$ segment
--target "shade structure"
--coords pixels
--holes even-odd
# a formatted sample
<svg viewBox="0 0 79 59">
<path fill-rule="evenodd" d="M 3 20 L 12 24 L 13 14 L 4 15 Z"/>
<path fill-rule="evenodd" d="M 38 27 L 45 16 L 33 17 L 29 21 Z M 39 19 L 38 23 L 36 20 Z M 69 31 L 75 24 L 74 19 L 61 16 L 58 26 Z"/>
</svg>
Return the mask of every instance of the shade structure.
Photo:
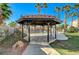
<svg viewBox="0 0 79 59">
<path fill-rule="evenodd" d="M 54 16 L 50 15 L 28 15 L 24 16 L 21 16 L 19 20 L 16 21 L 20 24 L 22 24 L 22 39 L 23 37 L 23 25 L 27 25 L 29 27 L 28 30 L 29 37 L 28 35 L 28 40 L 30 43 L 30 25 L 39 25 L 41 26 L 44 25 L 42 26 L 47 25 L 48 30 L 47 31 L 47 35 L 48 33 L 47 38 L 47 42 L 49 42 L 49 27 L 53 25 L 55 25 L 55 30 L 56 28 L 56 24 L 60 24 L 61 22 L 61 20 L 60 20 Z M 55 40 L 56 38 L 56 29 L 55 31 Z"/>
<path fill-rule="evenodd" d="M 47 15 L 28 15 L 26 16 L 22 16 L 17 22 L 21 24 L 25 24 L 36 25 L 48 25 L 48 23 L 51 25 L 58 24 L 62 22 L 57 18 L 55 16 Z"/>
</svg>

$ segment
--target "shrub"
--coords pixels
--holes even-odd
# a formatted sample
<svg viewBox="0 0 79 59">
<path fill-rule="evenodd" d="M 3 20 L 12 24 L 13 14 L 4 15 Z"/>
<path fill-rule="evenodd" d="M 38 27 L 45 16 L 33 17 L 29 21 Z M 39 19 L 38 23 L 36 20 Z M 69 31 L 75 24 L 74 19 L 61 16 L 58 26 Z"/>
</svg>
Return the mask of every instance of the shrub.
<svg viewBox="0 0 79 59">
<path fill-rule="evenodd" d="M 4 47 L 12 47 L 13 44 L 20 40 L 25 40 L 20 38 L 22 38 L 21 34 L 23 33 L 17 29 L 16 29 L 14 33 L 10 35 L 6 35 L 6 36 L 1 42 L 0 40 L 0 45 Z M 23 35 L 26 36 L 26 34 Z M 6 34 L 7 34 L 7 33 L 6 32 Z"/>
<path fill-rule="evenodd" d="M 68 28 L 67 31 L 67 32 L 71 33 L 78 32 L 78 28 L 72 26 Z"/>
</svg>

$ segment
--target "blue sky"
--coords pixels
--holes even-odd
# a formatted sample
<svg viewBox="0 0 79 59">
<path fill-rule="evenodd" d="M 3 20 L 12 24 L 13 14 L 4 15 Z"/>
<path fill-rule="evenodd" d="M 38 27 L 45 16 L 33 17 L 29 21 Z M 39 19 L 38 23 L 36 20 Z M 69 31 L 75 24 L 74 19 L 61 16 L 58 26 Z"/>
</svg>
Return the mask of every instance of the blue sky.
<svg viewBox="0 0 79 59">
<path fill-rule="evenodd" d="M 25 15 L 38 14 L 36 7 L 35 9 L 35 4 L 33 3 L 11 3 L 10 5 L 9 3 L 10 9 L 11 9 L 13 14 L 12 14 L 7 22 L 7 23 L 11 21 L 15 21 L 19 19 L 21 17 L 19 16 Z M 43 13 L 50 15 L 52 15 L 56 16 L 57 14 L 54 10 L 54 9 L 56 6 L 61 7 L 65 5 L 65 3 L 62 4 L 58 3 L 48 3 L 47 6 L 48 4 L 48 8 L 46 9 L 42 8 L 41 10 L 41 14 L 45 14 Z M 59 19 L 63 20 L 64 19 L 63 15 L 64 17 L 64 12 L 61 13 L 61 18 Z M 71 18 L 67 19 L 67 23 L 70 24 L 70 19 Z M 67 3 L 66 2 L 66 4 L 67 4 Z M 72 3 L 72 5 L 73 5 L 73 4 Z M 46 13 L 45 12 L 46 10 Z"/>
</svg>

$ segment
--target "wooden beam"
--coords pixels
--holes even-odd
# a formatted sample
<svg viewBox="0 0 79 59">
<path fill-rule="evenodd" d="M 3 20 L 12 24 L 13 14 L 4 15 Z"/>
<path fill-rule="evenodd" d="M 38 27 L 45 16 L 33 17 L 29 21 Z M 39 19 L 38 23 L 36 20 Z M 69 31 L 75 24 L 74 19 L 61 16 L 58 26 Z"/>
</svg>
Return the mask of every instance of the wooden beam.
<svg viewBox="0 0 79 59">
<path fill-rule="evenodd" d="M 24 38 L 23 35 L 24 31 L 23 30 L 23 23 L 22 26 L 22 40 Z"/>
<path fill-rule="evenodd" d="M 55 40 L 57 36 L 56 35 L 56 23 L 55 26 Z"/>
<path fill-rule="evenodd" d="M 30 42 L 30 25 L 28 25 L 28 42 Z"/>
<path fill-rule="evenodd" d="M 49 25 L 48 23 L 47 30 L 47 42 L 49 42 Z"/>
</svg>

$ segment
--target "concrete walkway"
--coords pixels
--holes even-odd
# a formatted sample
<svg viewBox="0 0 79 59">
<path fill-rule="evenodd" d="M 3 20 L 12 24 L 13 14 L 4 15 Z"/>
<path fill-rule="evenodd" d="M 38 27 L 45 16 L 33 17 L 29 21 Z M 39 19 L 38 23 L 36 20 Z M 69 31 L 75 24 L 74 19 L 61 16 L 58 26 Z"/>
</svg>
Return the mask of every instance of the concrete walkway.
<svg viewBox="0 0 79 59">
<path fill-rule="evenodd" d="M 48 43 L 42 42 L 44 43 L 37 43 L 39 44 L 32 42 L 31 42 L 25 50 L 22 55 L 60 55 L 57 51 L 50 47 Z"/>
</svg>

